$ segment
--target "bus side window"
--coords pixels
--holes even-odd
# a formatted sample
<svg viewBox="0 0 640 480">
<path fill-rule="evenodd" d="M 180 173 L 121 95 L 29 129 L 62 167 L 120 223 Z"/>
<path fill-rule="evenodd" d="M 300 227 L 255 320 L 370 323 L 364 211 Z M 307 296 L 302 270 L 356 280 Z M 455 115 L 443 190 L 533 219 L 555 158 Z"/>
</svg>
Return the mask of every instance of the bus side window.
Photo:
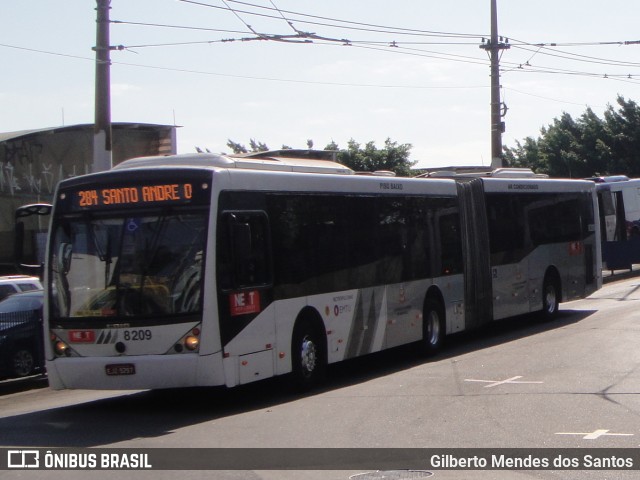
<svg viewBox="0 0 640 480">
<path fill-rule="evenodd" d="M 271 283 L 271 273 L 269 249 L 269 232 L 267 218 L 265 212 L 234 212 L 226 214 L 227 237 L 218 248 L 221 274 L 222 288 L 238 288 L 265 285 Z"/>
<path fill-rule="evenodd" d="M 434 272 L 433 275 L 437 274 L 441 274 L 445 275 L 450 274 L 462 273 L 463 268 L 462 263 L 462 244 L 460 230 L 460 218 L 457 211 L 449 213 L 445 210 L 446 214 L 442 215 L 438 220 L 439 223 L 438 228 L 440 236 L 439 245 L 441 252 L 441 267 L 440 272 Z"/>
</svg>

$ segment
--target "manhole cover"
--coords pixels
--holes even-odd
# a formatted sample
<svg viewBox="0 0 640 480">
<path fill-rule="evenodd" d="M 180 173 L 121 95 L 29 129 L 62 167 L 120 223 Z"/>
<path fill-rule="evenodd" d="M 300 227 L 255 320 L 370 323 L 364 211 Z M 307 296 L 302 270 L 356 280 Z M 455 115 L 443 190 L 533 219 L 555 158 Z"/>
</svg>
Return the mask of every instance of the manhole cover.
<svg viewBox="0 0 640 480">
<path fill-rule="evenodd" d="M 389 471 L 379 471 L 367 473 L 356 474 L 349 477 L 350 480 L 397 480 L 420 479 L 431 477 L 433 473 L 428 471 L 418 470 L 393 470 Z"/>
</svg>

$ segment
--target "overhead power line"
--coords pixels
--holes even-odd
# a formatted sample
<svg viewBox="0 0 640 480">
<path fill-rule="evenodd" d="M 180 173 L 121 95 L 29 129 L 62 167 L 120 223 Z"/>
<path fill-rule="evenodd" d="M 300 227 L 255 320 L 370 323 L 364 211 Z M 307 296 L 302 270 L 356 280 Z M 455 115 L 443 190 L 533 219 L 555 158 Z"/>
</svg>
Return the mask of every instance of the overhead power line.
<svg viewBox="0 0 640 480">
<path fill-rule="evenodd" d="M 478 40 L 486 35 L 415 29 L 339 19 L 280 9 L 273 0 L 269 0 L 272 7 L 236 0 L 225 0 L 227 7 L 220 7 L 193 0 L 180 0 L 186 3 L 254 16 L 257 12 L 241 11 L 231 8 L 232 4 L 268 12 L 267 17 L 286 22 L 294 33 L 290 34 L 264 33 L 255 29 L 256 34 L 246 30 L 223 29 L 190 25 L 179 25 L 117 20 L 111 20 L 113 24 L 142 26 L 230 34 L 238 37 L 191 41 L 183 41 L 121 45 L 115 48 L 120 50 L 135 48 L 181 46 L 262 40 L 293 41 L 322 45 L 347 45 L 364 50 L 384 52 L 390 54 L 410 56 L 483 66 L 489 63 L 483 58 L 437 50 L 418 48 L 422 46 L 478 46 Z M 511 39 L 511 47 L 530 54 L 522 63 L 501 59 L 501 73 L 521 73 L 567 75 L 607 79 L 637 84 L 638 75 L 631 73 L 585 71 L 547 66 L 540 62 L 532 63 L 532 59 L 537 56 L 575 61 L 588 65 L 603 65 L 619 68 L 634 68 L 640 66 L 638 62 L 628 62 L 578 54 L 557 49 L 558 46 L 613 45 L 637 45 L 640 41 L 564 43 L 532 43 Z M 387 36 L 411 35 L 404 40 L 394 39 L 381 40 L 353 38 L 343 39 L 301 31 L 294 23 L 303 23 L 350 30 L 355 34 L 364 32 Z M 0 46 L 51 55 L 95 61 L 86 57 L 4 44 Z M 376 87 L 374 84 L 311 82 L 300 81 L 301 83 L 349 86 L 359 86 Z M 286 81 L 298 82 L 294 79 L 279 79 L 259 77 L 239 77 L 257 80 Z M 172 70 L 209 75 L 217 73 L 177 68 Z M 418 88 L 418 86 L 384 85 L 381 88 Z M 142 68 L 159 68 L 171 70 L 171 67 L 137 65 Z M 133 62 L 127 66 L 137 66 Z M 249 32 L 250 36 L 241 36 Z M 422 36 L 423 40 L 415 38 Z"/>
<path fill-rule="evenodd" d="M 301 84 L 349 87 L 382 88 L 385 89 L 405 89 L 428 90 L 437 90 L 441 89 L 445 90 L 470 89 L 486 89 L 489 85 L 441 85 L 437 86 L 417 85 L 384 84 L 345 82 L 336 82 L 312 80 L 304 80 L 262 76 L 232 74 L 199 70 L 165 67 L 124 62 L 111 62 L 114 64 L 133 67 L 176 72 L 198 74 L 240 79 L 279 82 Z"/>
<path fill-rule="evenodd" d="M 391 27 L 380 25 L 364 23 L 317 16 L 284 10 L 277 10 L 278 12 L 290 15 L 298 15 L 304 18 L 299 19 L 288 19 L 303 24 L 345 29 L 356 31 L 364 31 L 389 34 L 390 33 L 401 35 L 418 36 L 432 36 L 458 38 L 481 38 L 487 34 L 473 34 L 446 32 L 442 32 L 396 27 Z M 282 19 L 281 15 L 264 14 L 249 10 L 234 9 L 227 6 L 223 7 L 194 0 L 178 0 L 182 2 L 209 8 L 229 11 L 239 14 L 243 14 L 273 19 Z M 244 2 L 238 2 L 234 0 L 225 0 L 231 3 L 236 3 L 258 9 L 265 9 L 269 11 L 277 11 L 273 8 Z M 338 22 L 338 24 L 334 23 L 325 23 L 328 22 Z M 307 18 L 314 19 L 309 21 Z M 321 22 L 316 20 L 324 20 Z"/>
<path fill-rule="evenodd" d="M 584 55 L 554 49 L 547 47 L 539 47 L 535 50 L 521 46 L 512 44 L 513 48 L 547 56 L 571 60 L 573 61 L 586 63 L 608 65 L 618 66 L 623 67 L 627 66 L 632 67 L 640 67 L 640 62 L 631 62 Z"/>
<path fill-rule="evenodd" d="M 413 29 L 346 20 L 281 9 L 271 0 L 271 7 L 238 0 L 223 0 L 225 7 L 195 0 L 180 0 L 181 2 L 208 8 L 222 9 L 235 15 L 255 38 L 247 37 L 229 38 L 188 42 L 178 42 L 137 45 L 127 45 L 128 49 L 159 46 L 174 46 L 260 40 L 268 40 L 301 43 L 328 43 L 335 42 L 342 45 L 357 46 L 363 49 L 388 51 L 387 47 L 397 48 L 394 53 L 461 62 L 467 62 L 471 64 L 486 65 L 483 60 L 475 57 L 415 48 L 421 45 L 477 45 L 477 42 L 468 42 L 471 38 L 483 38 L 478 34 Z M 608 65 L 616 67 L 633 67 L 640 66 L 638 62 L 628 62 L 589 56 L 558 50 L 555 45 L 633 45 L 640 41 L 599 42 L 565 43 L 531 43 L 512 39 L 511 46 L 519 50 L 532 53 L 528 59 L 520 63 L 514 62 L 502 62 L 512 69 L 501 69 L 505 73 L 515 70 L 531 73 L 554 73 L 595 77 L 609 75 L 625 76 L 629 77 L 629 73 L 582 72 L 565 70 L 539 65 L 533 69 L 530 63 L 534 56 L 541 55 L 596 65 Z M 463 42 L 402 41 L 397 39 L 379 40 L 348 38 L 334 38 L 330 36 L 304 32 L 295 26 L 295 22 L 347 29 L 359 32 L 365 31 L 380 34 L 439 36 L 467 40 Z M 285 21 L 295 34 L 279 34 L 260 32 L 243 19 L 239 14 L 258 16 Z M 145 24 L 151 26 L 164 26 L 175 28 L 224 32 L 241 34 L 247 32 L 198 27 L 152 24 Z M 118 21 L 118 23 L 143 25 L 143 22 L 128 22 Z M 231 4 L 243 6 L 243 10 L 232 8 Z M 258 11 L 251 11 L 247 7 Z"/>
<path fill-rule="evenodd" d="M 111 64 L 139 68 L 205 75 L 251 80 L 318 85 L 348 87 L 358 87 L 392 89 L 442 90 L 473 89 L 483 89 L 488 88 L 488 85 L 414 85 L 390 84 L 361 83 L 353 82 L 334 82 L 315 80 L 305 80 L 277 77 L 242 75 L 201 70 L 153 65 L 148 65 L 137 63 L 114 61 L 112 59 Z M 64 57 L 95 63 L 97 61 L 93 58 L 60 53 L 38 49 L 28 48 L 12 45 L 0 43 L 0 47 L 22 50 L 34 53 Z"/>
<path fill-rule="evenodd" d="M 528 96 L 542 99 L 554 102 L 572 105 L 585 106 L 584 103 L 573 102 L 541 95 L 528 93 L 515 88 L 509 87 L 503 87 L 505 90 Z M 605 108 L 604 106 L 598 105 L 592 105 L 592 107 Z"/>
<path fill-rule="evenodd" d="M 129 21 L 115 20 L 111 20 L 111 23 L 116 24 L 128 25 L 143 26 L 166 28 L 175 29 L 194 30 L 199 31 L 218 32 L 223 33 L 244 34 L 247 32 L 243 30 L 237 30 L 219 29 L 206 27 L 179 25 L 164 24 L 143 22 Z"/>
</svg>

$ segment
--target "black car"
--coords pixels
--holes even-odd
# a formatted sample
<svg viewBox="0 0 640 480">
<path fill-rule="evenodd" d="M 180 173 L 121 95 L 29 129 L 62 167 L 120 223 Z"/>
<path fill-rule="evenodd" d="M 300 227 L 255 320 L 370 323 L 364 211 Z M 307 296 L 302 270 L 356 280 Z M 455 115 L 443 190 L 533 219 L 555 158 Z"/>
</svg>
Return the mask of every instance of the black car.
<svg viewBox="0 0 640 480">
<path fill-rule="evenodd" d="M 43 290 L 36 290 L 27 292 L 14 294 L 0 301 L 0 377 L 23 377 L 44 370 L 44 350 L 42 316 Z"/>
</svg>

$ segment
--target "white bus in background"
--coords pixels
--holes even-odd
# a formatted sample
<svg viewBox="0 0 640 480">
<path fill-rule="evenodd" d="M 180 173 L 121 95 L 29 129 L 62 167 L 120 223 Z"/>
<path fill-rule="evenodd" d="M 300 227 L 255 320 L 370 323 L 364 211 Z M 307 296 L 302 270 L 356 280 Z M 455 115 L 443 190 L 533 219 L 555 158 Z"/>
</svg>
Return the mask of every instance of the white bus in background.
<svg viewBox="0 0 640 480">
<path fill-rule="evenodd" d="M 494 320 L 538 310 L 549 319 L 557 313 L 560 302 L 585 297 L 601 287 L 600 238 L 594 182 L 532 178 L 411 179 L 371 175 L 365 177 L 331 161 L 289 157 L 274 152 L 251 158 L 201 154 L 135 159 L 124 162 L 110 171 L 61 181 L 55 195 L 45 273 L 45 315 L 47 370 L 51 388 L 150 389 L 216 385 L 234 386 L 288 373 L 295 384 L 306 389 L 321 379 L 327 364 L 418 341 L 427 353 L 439 349 L 446 335 L 475 328 Z"/>
<path fill-rule="evenodd" d="M 599 202 L 599 209 L 601 228 L 603 267 L 610 270 L 625 269 L 631 269 L 633 264 L 640 264 L 640 179 L 630 179 L 625 176 L 619 175 L 606 177 L 596 177 L 589 179 L 596 182 L 596 186 Z"/>
</svg>

